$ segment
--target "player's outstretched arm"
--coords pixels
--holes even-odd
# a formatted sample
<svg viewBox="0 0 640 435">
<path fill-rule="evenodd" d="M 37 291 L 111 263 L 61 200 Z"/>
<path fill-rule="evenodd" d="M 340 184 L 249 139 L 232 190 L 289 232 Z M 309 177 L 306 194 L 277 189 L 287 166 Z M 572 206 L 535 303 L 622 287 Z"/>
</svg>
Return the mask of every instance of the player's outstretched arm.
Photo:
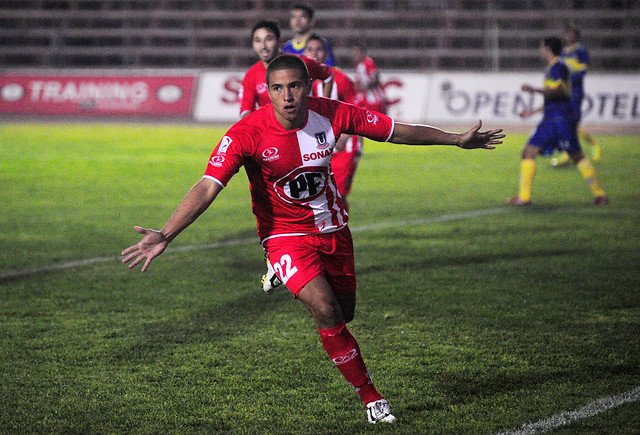
<svg viewBox="0 0 640 435">
<path fill-rule="evenodd" d="M 447 132 L 437 128 L 425 125 L 413 124 L 408 124 L 396 122 L 389 142 L 400 144 L 415 145 L 454 145 L 466 149 L 474 149 L 478 148 L 487 149 L 495 149 L 495 145 L 501 144 L 505 134 L 502 134 L 503 129 L 497 129 L 485 131 L 479 131 L 482 124 L 480 120 L 471 128 L 463 133 L 457 133 Z"/>
<path fill-rule="evenodd" d="M 122 261 L 131 269 L 143 261 L 142 272 L 146 271 L 154 258 L 162 254 L 170 242 L 183 230 L 196 220 L 210 205 L 223 188 L 211 179 L 203 178 L 189 190 L 173 214 L 160 231 L 137 226 L 133 229 L 144 236 L 140 241 L 122 251 Z"/>
</svg>

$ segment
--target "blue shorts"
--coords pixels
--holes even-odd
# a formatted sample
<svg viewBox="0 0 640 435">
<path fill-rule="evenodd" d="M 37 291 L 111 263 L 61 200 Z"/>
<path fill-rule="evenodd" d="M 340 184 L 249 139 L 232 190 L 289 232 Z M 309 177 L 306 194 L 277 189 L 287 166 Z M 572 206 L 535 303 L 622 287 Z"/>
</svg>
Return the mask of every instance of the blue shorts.
<svg viewBox="0 0 640 435">
<path fill-rule="evenodd" d="M 543 155 L 548 155 L 552 154 L 554 150 L 566 151 L 571 154 L 581 150 L 577 135 L 577 125 L 574 119 L 563 116 L 557 116 L 553 117 L 545 117 L 536 128 L 531 135 L 528 141 L 529 145 L 540 148 Z"/>
</svg>

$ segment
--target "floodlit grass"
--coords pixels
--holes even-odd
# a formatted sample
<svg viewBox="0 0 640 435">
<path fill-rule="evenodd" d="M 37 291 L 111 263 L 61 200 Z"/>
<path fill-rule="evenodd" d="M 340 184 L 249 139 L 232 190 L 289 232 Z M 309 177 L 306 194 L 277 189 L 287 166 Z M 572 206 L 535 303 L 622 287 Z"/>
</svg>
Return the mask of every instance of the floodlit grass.
<svg viewBox="0 0 640 435">
<path fill-rule="evenodd" d="M 508 210 L 501 202 L 516 191 L 520 150 L 527 137 L 513 134 L 497 151 L 466 151 L 441 147 L 426 149 L 367 143 L 351 197 L 360 303 L 352 326 L 376 383 L 389 400 L 400 422 L 394 427 L 368 427 L 362 405 L 324 353 L 308 313 L 285 292 L 266 297 L 257 284 L 263 268 L 244 172 L 238 174 L 208 212 L 174 242 L 175 247 L 245 239 L 249 241 L 235 246 L 163 254 L 146 274 L 128 271 L 115 257 L 137 238 L 132 225 L 160 227 L 192 184 L 201 177 L 211 149 L 224 130 L 197 126 L 166 126 L 18 124 L 0 126 L 0 274 L 97 257 L 114 257 L 96 264 L 0 281 L 0 429 L 7 432 L 110 432 L 355 433 L 384 431 L 398 433 L 490 433 L 512 429 L 640 386 L 640 150 L 638 137 L 603 136 L 604 160 L 596 166 L 612 201 L 608 207 L 590 207 L 590 193 L 575 169 L 554 169 L 540 159 L 534 191 L 534 207 Z M 561 432 L 634 433 L 640 425 L 640 402 L 634 402 L 563 428 Z M 397 222 L 449 215 L 453 220 L 402 225 Z M 463 212 L 495 209 L 495 214 L 454 219 Z"/>
</svg>

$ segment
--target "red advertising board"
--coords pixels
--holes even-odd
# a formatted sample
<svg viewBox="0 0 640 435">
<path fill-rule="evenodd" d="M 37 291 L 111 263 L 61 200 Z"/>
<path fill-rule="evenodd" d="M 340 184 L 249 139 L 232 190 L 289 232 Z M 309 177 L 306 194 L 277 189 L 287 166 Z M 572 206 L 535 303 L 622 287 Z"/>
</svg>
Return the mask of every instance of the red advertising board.
<svg viewBox="0 0 640 435">
<path fill-rule="evenodd" d="M 191 115 L 195 82 L 195 78 L 190 76 L 96 75 L 0 75 L 0 114 L 106 116 L 137 116 L 152 117 L 156 116 L 167 117 L 172 116 L 187 117 Z"/>
</svg>

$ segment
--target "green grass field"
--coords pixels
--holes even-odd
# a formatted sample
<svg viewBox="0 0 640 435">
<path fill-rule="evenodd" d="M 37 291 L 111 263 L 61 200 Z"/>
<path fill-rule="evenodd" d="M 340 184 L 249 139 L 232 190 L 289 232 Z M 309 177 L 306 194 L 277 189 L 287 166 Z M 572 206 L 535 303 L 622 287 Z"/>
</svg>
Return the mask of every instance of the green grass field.
<svg viewBox="0 0 640 435">
<path fill-rule="evenodd" d="M 325 355 L 309 314 L 284 291 L 268 297 L 258 287 L 263 264 L 248 196 L 246 176 L 241 172 L 197 223 L 184 232 L 146 274 L 129 271 L 115 258 L 122 249 L 138 240 L 133 225 L 161 227 L 189 187 L 201 177 L 210 152 L 224 130 L 195 126 L 0 124 L 0 300 L 0 432 L 111 433 L 133 432 L 317 433 L 493 433 L 510 430 L 640 387 L 640 137 L 602 136 L 604 159 L 596 166 L 612 204 L 592 208 L 588 189 L 575 169 L 554 169 L 540 159 L 532 207 L 512 210 L 501 203 L 515 193 L 523 135 L 511 135 L 497 151 L 466 151 L 441 147 L 421 149 L 367 142 L 350 202 L 359 284 L 357 319 L 351 324 L 376 383 L 391 403 L 399 422 L 393 427 L 368 426 L 360 401 Z M 640 427 L 640 401 L 631 402 L 560 428 L 560 433 L 636 433 Z M 44 267 L 93 258 L 95 262 L 38 274 Z"/>
</svg>

